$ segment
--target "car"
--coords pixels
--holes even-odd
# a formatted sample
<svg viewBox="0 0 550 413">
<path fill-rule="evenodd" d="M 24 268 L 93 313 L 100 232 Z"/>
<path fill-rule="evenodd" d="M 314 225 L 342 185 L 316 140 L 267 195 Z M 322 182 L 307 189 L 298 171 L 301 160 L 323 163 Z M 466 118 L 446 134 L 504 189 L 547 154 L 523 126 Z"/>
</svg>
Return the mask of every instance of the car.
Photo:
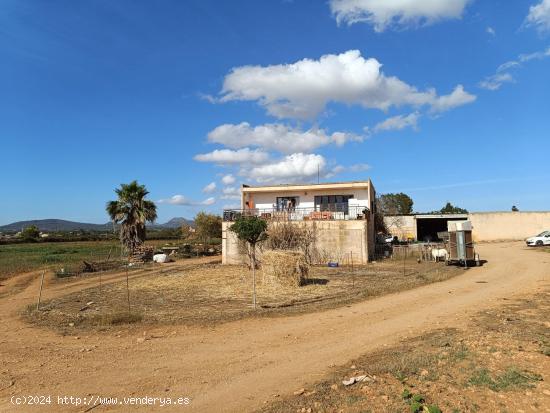
<svg viewBox="0 0 550 413">
<path fill-rule="evenodd" d="M 537 246 L 550 245 L 550 231 L 545 231 L 537 235 L 526 239 L 525 241 L 528 247 L 529 246 Z"/>
</svg>

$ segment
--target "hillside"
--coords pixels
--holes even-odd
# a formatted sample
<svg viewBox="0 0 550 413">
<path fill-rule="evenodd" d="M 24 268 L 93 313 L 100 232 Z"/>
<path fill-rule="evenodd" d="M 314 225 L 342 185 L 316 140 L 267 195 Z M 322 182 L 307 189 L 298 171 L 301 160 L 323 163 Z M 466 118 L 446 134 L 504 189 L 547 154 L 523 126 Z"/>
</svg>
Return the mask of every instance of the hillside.
<svg viewBox="0 0 550 413">
<path fill-rule="evenodd" d="M 77 222 L 58 219 L 43 219 L 41 220 L 34 220 L 20 221 L 9 224 L 8 225 L 0 226 L 0 231 L 5 232 L 19 231 L 29 226 L 34 226 L 38 227 L 40 231 L 49 232 L 54 232 L 58 231 L 62 232 L 83 230 L 88 231 L 109 231 L 113 229 L 112 223 L 98 224 Z M 160 224 L 153 224 L 148 228 L 157 229 L 178 228 L 184 223 L 191 225 L 193 225 L 193 221 L 180 217 L 175 217 L 164 223 Z"/>
</svg>

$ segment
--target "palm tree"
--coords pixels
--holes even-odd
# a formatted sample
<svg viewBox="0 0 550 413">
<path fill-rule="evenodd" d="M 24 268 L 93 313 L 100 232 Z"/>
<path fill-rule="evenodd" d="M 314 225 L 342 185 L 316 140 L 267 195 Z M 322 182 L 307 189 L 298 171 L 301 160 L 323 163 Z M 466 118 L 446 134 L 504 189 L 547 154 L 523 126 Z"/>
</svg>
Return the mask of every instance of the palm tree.
<svg viewBox="0 0 550 413">
<path fill-rule="evenodd" d="M 121 184 L 120 188 L 116 188 L 115 191 L 119 200 L 107 202 L 106 210 L 114 224 L 120 224 L 120 239 L 122 244 L 127 248 L 129 252 L 133 252 L 135 248 L 143 244 L 146 234 L 146 229 L 145 225 L 147 221 L 153 222 L 157 219 L 156 205 L 151 201 L 144 199 L 149 193 L 144 185 L 139 185 L 135 180 L 128 184 Z"/>
</svg>

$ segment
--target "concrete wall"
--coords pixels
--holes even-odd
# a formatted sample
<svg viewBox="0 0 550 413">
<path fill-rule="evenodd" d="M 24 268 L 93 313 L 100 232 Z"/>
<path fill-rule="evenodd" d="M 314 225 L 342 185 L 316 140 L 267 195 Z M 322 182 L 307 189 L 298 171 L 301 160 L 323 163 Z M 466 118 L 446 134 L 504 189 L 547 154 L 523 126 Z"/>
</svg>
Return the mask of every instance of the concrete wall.
<svg viewBox="0 0 550 413">
<path fill-rule="evenodd" d="M 473 226 L 473 233 L 474 241 L 518 240 L 521 240 L 534 235 L 546 230 L 550 230 L 550 211 L 544 212 L 513 212 L 479 212 L 469 213 L 467 219 L 471 221 Z M 383 217 L 390 234 L 398 236 L 401 239 L 416 238 L 417 231 L 416 222 L 416 216 L 412 215 L 408 216 L 393 216 Z"/>
<path fill-rule="evenodd" d="M 404 215 L 400 216 L 384 216 L 384 222 L 389 233 L 394 236 L 397 236 L 399 240 L 416 239 L 417 233 L 416 220 L 414 215 Z"/>
<path fill-rule="evenodd" d="M 544 212 L 503 212 L 469 213 L 469 219 L 472 223 L 474 240 L 479 241 L 512 240 L 522 240 L 526 238 L 537 234 L 545 230 L 550 230 L 550 211 Z"/>
<path fill-rule="evenodd" d="M 352 256 L 354 264 L 366 264 L 374 253 L 374 242 L 373 225 L 371 220 L 335 220 L 333 221 L 311 221 L 289 222 L 293 225 L 306 225 L 314 231 L 315 241 L 315 248 L 324 261 L 336 261 L 347 264 Z M 240 249 L 238 240 L 234 233 L 227 229 L 233 224 L 225 221 L 222 225 L 222 264 L 243 264 L 247 258 Z M 277 225 L 275 222 L 269 225 Z"/>
</svg>

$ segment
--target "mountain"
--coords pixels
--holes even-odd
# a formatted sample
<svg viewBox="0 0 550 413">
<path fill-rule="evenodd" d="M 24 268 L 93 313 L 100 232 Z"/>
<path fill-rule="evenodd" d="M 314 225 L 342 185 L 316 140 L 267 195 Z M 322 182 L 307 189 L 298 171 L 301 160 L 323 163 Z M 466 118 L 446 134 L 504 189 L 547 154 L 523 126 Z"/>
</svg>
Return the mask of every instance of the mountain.
<svg viewBox="0 0 550 413">
<path fill-rule="evenodd" d="M 155 228 L 157 228 L 172 229 L 181 227 L 184 224 L 191 225 L 189 226 L 194 226 L 194 221 L 181 217 L 174 217 L 165 223 L 161 224 L 154 224 L 150 227 Z"/>
<path fill-rule="evenodd" d="M 103 224 L 84 223 L 57 219 L 44 219 L 40 220 L 19 221 L 7 225 L 0 226 L 0 232 L 5 232 L 20 231 L 29 226 L 34 226 L 38 227 L 40 231 L 49 232 L 62 231 L 60 232 L 81 230 L 90 231 L 112 231 L 113 226 L 110 222 Z M 154 224 L 147 227 L 153 229 L 171 229 L 180 227 L 184 222 L 191 226 L 195 223 L 182 217 L 175 217 L 162 224 Z"/>
<path fill-rule="evenodd" d="M 0 226 L 0 231 L 20 231 L 29 226 L 34 226 L 38 227 L 40 231 L 75 231 L 79 230 L 94 231 L 105 231 L 112 230 L 112 223 L 101 224 L 83 223 L 57 219 L 43 219 L 41 220 L 35 220 L 21 221 L 2 226 Z"/>
</svg>

